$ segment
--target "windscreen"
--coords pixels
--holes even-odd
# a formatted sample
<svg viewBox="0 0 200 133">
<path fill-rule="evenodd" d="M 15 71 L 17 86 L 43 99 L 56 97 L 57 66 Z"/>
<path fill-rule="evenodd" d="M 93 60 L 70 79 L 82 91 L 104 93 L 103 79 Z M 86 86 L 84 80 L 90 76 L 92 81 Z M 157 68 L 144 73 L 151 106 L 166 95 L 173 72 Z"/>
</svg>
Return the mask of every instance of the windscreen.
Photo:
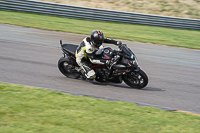
<svg viewBox="0 0 200 133">
<path fill-rule="evenodd" d="M 133 59 L 134 57 L 134 53 L 128 48 L 126 44 L 125 43 L 122 47 L 122 51 L 125 57 L 128 58 Z"/>
</svg>

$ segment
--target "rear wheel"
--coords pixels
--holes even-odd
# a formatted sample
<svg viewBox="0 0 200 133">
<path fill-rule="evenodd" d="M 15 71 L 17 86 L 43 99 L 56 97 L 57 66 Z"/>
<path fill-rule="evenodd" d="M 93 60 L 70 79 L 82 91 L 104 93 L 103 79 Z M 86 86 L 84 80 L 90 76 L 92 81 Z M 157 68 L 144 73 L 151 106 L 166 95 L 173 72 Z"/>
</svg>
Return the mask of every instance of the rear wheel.
<svg viewBox="0 0 200 133">
<path fill-rule="evenodd" d="M 72 78 L 76 79 L 80 77 L 80 74 L 75 70 L 75 66 L 72 65 L 68 63 L 68 61 L 69 63 L 68 58 L 61 57 L 58 62 L 58 67 L 61 73 L 67 77 L 70 78 Z"/>
<path fill-rule="evenodd" d="M 133 88 L 135 88 L 140 89 L 145 87 L 148 83 L 148 78 L 145 72 L 141 70 L 137 71 L 132 71 L 126 75 L 123 76 L 123 79 L 126 84 Z"/>
</svg>

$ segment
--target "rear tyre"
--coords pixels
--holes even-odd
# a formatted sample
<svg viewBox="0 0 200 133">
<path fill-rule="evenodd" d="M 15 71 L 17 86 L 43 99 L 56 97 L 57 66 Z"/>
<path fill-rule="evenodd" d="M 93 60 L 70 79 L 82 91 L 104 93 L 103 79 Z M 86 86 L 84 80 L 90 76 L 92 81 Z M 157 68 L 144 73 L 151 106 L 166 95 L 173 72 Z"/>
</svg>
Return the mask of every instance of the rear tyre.
<svg viewBox="0 0 200 133">
<path fill-rule="evenodd" d="M 72 78 L 76 79 L 80 78 L 80 74 L 78 72 L 74 72 L 76 71 L 73 65 L 72 65 L 68 63 L 69 61 L 69 59 L 67 58 L 61 57 L 58 62 L 58 67 L 61 73 L 67 77 L 70 78 Z"/>
<path fill-rule="evenodd" d="M 132 71 L 126 75 L 123 76 L 123 79 L 126 84 L 133 88 L 135 88 L 140 89 L 145 87 L 148 83 L 148 78 L 145 72 L 141 70 L 137 71 Z"/>
</svg>

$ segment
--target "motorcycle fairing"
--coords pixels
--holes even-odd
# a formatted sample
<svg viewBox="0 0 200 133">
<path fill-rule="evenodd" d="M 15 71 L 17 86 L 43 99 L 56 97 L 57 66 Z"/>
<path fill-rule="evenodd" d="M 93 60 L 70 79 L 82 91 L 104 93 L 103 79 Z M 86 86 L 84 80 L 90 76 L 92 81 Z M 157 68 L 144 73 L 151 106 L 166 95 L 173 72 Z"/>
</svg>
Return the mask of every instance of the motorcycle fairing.
<svg viewBox="0 0 200 133">
<path fill-rule="evenodd" d="M 110 60 L 113 56 L 113 50 L 109 47 L 102 47 L 104 48 L 97 50 L 99 51 L 96 51 L 95 55 L 97 56 L 101 56 L 101 58 Z"/>
<path fill-rule="evenodd" d="M 124 57 L 130 59 L 134 60 L 135 58 L 135 56 L 133 52 L 128 48 L 126 44 L 123 44 L 122 49 L 123 54 L 124 52 Z"/>
</svg>

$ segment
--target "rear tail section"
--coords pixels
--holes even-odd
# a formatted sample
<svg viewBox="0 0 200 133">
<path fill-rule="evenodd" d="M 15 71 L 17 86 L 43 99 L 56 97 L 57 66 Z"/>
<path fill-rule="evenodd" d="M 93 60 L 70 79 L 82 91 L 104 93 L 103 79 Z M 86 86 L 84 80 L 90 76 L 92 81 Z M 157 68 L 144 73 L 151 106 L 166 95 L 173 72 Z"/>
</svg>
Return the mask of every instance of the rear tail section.
<svg viewBox="0 0 200 133">
<path fill-rule="evenodd" d="M 62 38 L 60 41 L 60 45 L 62 46 Z"/>
</svg>

